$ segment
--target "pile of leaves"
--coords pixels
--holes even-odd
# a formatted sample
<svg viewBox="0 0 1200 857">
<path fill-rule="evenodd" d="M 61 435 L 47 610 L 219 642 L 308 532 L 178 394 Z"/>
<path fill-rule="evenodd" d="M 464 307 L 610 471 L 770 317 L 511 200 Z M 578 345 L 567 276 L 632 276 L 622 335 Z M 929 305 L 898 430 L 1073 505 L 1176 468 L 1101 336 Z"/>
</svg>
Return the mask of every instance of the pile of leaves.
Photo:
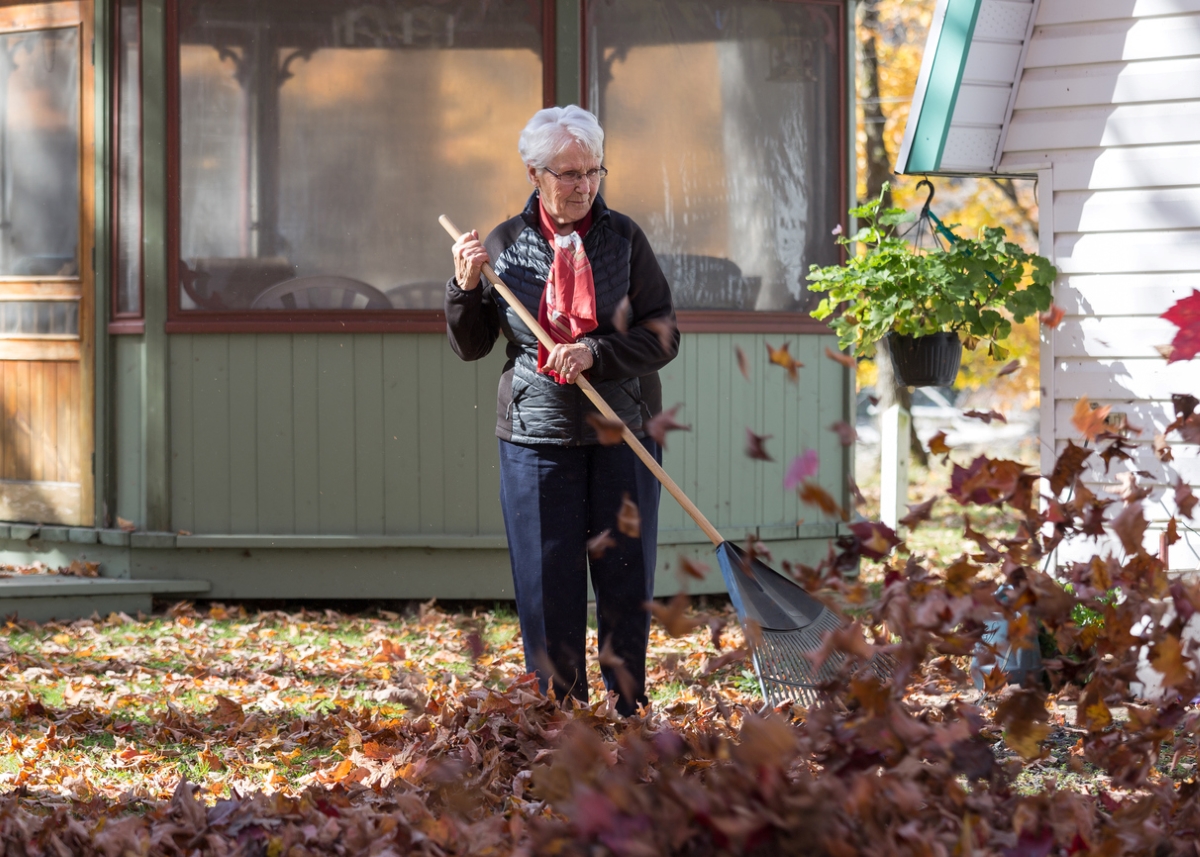
<svg viewBox="0 0 1200 857">
<path fill-rule="evenodd" d="M 1074 415 L 1081 443 L 1067 443 L 1050 474 L 1039 475 L 1020 462 L 983 456 L 960 460 L 939 436 L 930 451 L 954 462 L 946 494 L 910 507 L 900 535 L 878 521 L 857 520 L 814 480 L 818 460 L 804 452 L 789 466 L 786 481 L 804 503 L 850 523 L 821 563 L 778 565 L 846 619 L 808 658 L 824 678 L 816 704 L 761 710 L 747 662 L 762 629 L 735 627 L 729 607 L 697 614 L 685 593 L 655 606 L 649 676 L 654 704 L 636 717 L 621 718 L 599 684 L 595 635 L 590 639 L 592 705 L 547 699 L 523 670 L 515 617 L 502 611 L 449 614 L 429 604 L 414 612 L 352 616 L 177 605 L 161 618 L 113 616 L 64 625 L 7 624 L 1 649 L 0 844 L 18 855 L 334 854 L 631 855 L 804 854 L 1007 855 L 1196 853 L 1200 826 L 1200 785 L 1197 781 L 1200 681 L 1195 644 L 1200 584 L 1169 573 L 1161 555 L 1146 550 L 1149 499 L 1172 510 L 1162 538 L 1167 550 L 1192 523 L 1198 499 L 1182 480 L 1167 485 L 1130 469 L 1106 493 L 1091 467 L 1131 461 L 1130 426 L 1110 426 L 1107 409 L 1081 399 Z M 928 524 L 938 503 L 961 514 L 964 552 L 946 560 L 910 550 L 903 536 Z M 1197 438 L 1200 400 L 1185 393 L 1174 398 L 1175 419 L 1153 443 L 1160 462 L 1170 463 L 1172 442 Z M 1037 647 L 1045 668 L 1012 685 L 1006 672 L 1015 650 Z M 1057 547 L 1082 542 L 1095 548 L 1087 559 L 1052 565 Z M 747 430 L 747 456 L 769 462 L 764 437 Z M 783 346 L 769 355 L 794 380 L 800 366 Z M 682 580 L 704 573 L 696 562 L 679 560 Z M 850 427 L 834 425 L 844 443 L 854 442 Z M 751 539 L 747 553 L 770 559 Z"/>
</svg>

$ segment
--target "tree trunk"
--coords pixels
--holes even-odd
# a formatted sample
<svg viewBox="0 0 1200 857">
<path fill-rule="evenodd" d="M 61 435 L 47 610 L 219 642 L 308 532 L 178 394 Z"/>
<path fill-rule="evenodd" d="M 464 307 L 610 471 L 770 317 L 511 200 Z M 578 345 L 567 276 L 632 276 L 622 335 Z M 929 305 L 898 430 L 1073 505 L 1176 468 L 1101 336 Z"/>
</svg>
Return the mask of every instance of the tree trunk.
<svg viewBox="0 0 1200 857">
<path fill-rule="evenodd" d="M 877 0 L 868 0 L 859 4 L 861 12 L 860 26 L 861 80 L 860 97 L 863 107 L 866 144 L 867 173 L 866 178 L 866 199 L 870 200 L 878 198 L 884 185 L 893 178 L 885 138 L 885 118 L 880 99 L 877 47 L 879 23 Z M 876 366 L 880 413 L 897 403 L 911 413 L 912 396 L 908 388 L 896 377 L 887 340 L 877 343 Z M 928 467 L 928 457 L 915 431 L 915 425 L 910 422 L 910 446 L 913 459 L 923 467 Z M 891 191 L 884 195 L 883 207 L 892 207 Z"/>
</svg>

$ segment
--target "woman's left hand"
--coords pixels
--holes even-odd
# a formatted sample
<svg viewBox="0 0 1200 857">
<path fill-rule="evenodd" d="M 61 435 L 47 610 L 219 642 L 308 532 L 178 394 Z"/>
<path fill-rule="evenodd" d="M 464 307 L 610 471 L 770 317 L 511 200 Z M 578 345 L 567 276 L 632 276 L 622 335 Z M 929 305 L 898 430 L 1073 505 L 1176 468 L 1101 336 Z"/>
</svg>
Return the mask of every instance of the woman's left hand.
<svg viewBox="0 0 1200 857">
<path fill-rule="evenodd" d="M 549 352 L 544 368 L 554 370 L 566 383 L 574 383 L 578 376 L 593 365 L 593 354 L 586 344 L 579 343 L 558 344 Z"/>
</svg>

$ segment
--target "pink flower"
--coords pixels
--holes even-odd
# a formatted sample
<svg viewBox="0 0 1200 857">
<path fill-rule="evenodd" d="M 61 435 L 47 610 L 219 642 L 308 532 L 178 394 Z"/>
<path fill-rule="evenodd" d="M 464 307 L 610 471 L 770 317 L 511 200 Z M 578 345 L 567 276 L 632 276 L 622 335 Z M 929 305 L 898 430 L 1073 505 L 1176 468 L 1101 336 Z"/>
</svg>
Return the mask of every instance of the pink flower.
<svg viewBox="0 0 1200 857">
<path fill-rule="evenodd" d="M 819 456 L 815 450 L 809 449 L 795 457 L 789 466 L 784 478 L 784 490 L 791 490 L 797 487 L 807 479 L 817 474 L 819 467 Z"/>
</svg>

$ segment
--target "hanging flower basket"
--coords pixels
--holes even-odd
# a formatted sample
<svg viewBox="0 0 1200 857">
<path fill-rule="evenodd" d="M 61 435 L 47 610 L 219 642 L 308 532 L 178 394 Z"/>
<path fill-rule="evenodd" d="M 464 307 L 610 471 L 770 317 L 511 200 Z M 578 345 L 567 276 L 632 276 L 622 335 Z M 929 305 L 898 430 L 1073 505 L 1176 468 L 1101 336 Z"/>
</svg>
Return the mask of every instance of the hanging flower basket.
<svg viewBox="0 0 1200 857">
<path fill-rule="evenodd" d="M 893 332 L 887 336 L 894 367 L 897 375 L 905 385 L 912 387 L 933 386 L 948 386 L 953 384 L 961 363 L 963 344 L 955 332 L 943 332 L 913 337 Z"/>
</svg>

